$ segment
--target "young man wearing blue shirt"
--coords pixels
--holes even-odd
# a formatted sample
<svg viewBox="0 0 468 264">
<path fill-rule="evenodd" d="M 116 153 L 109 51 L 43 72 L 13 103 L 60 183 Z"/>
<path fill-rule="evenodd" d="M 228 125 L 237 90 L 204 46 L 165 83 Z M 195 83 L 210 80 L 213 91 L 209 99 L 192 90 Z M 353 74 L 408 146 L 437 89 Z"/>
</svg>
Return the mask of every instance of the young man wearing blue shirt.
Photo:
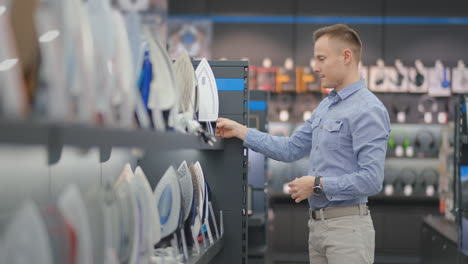
<svg viewBox="0 0 468 264">
<path fill-rule="evenodd" d="M 314 32 L 314 56 L 315 60 L 314 71 L 320 76 L 322 87 L 334 89 L 317 107 L 308 121 L 290 137 L 275 137 L 244 126 L 229 119 L 219 118 L 217 122 L 217 136 L 228 138 L 236 137 L 244 141 L 245 146 L 279 161 L 292 162 L 309 154 L 309 163 L 308 174 L 289 183 L 291 197 L 297 203 L 308 198 L 309 206 L 309 261 L 314 264 L 374 263 L 375 232 L 367 205 L 368 196 L 380 193 L 384 176 L 384 164 L 390 127 L 390 122 L 386 109 L 376 96 L 368 90 L 364 81 L 359 77 L 358 66 L 361 56 L 362 44 L 358 34 L 346 25 L 339 24 L 319 29 Z"/>
</svg>

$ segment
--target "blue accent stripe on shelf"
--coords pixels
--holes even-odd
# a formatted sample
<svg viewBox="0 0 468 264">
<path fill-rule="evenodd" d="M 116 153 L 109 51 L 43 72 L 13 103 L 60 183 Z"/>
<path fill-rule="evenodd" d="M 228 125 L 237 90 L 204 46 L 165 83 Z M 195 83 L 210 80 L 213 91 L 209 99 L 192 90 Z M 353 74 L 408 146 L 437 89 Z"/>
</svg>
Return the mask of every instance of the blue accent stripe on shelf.
<svg viewBox="0 0 468 264">
<path fill-rule="evenodd" d="M 249 23 L 280 24 L 335 24 L 339 23 L 352 24 L 397 24 L 432 25 L 468 25 L 468 17 L 391 17 L 371 16 L 367 17 L 333 16 L 244 16 L 212 15 L 214 16 L 206 15 L 171 15 L 171 19 L 205 20 L 210 20 L 216 23 Z"/>
<path fill-rule="evenodd" d="M 385 24 L 422 24 L 443 25 L 463 25 L 461 24 L 467 25 L 468 23 L 468 17 L 389 17 L 385 18 Z"/>
<path fill-rule="evenodd" d="M 196 20 L 208 20 L 206 19 L 212 20 L 212 16 L 206 15 L 170 15 L 169 18 L 172 19 L 179 19 Z"/>
<path fill-rule="evenodd" d="M 468 180 L 468 166 L 460 166 L 460 179 L 463 180 Z"/>
<path fill-rule="evenodd" d="M 295 17 L 289 16 L 212 16 L 212 18 L 213 22 L 218 23 L 263 23 L 284 24 L 291 24 L 295 23 Z"/>
<path fill-rule="evenodd" d="M 262 111 L 266 110 L 267 106 L 267 105 L 266 101 L 250 101 L 248 102 L 250 107 L 248 108 L 252 111 Z M 247 102 L 245 102 L 245 106 L 243 107 L 247 107 Z"/>
<path fill-rule="evenodd" d="M 349 24 L 380 24 L 384 23 L 384 18 L 382 17 L 341 17 L 329 16 L 323 17 L 317 16 L 305 17 L 307 16 L 296 17 L 296 23 L 301 24 L 336 24 L 340 23 Z"/>
<path fill-rule="evenodd" d="M 462 112 L 465 113 L 467 108 L 466 105 L 467 104 L 462 104 Z"/>
<path fill-rule="evenodd" d="M 244 79 L 227 79 L 218 78 L 216 81 L 218 91 L 243 91 L 244 89 Z"/>
</svg>

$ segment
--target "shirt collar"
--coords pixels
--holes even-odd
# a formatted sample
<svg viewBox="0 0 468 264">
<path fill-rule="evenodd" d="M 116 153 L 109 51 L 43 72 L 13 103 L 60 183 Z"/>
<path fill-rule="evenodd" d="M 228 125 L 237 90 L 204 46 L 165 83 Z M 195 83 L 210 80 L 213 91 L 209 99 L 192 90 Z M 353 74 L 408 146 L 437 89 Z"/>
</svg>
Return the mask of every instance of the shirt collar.
<svg viewBox="0 0 468 264">
<path fill-rule="evenodd" d="M 330 94 L 334 92 L 335 94 L 339 94 L 337 95 L 342 99 L 340 100 L 344 100 L 348 97 L 362 88 L 366 87 L 365 86 L 365 81 L 362 79 L 360 79 L 360 80 L 349 85 L 344 88 L 338 92 L 337 91 L 336 93 L 334 89 Z"/>
</svg>

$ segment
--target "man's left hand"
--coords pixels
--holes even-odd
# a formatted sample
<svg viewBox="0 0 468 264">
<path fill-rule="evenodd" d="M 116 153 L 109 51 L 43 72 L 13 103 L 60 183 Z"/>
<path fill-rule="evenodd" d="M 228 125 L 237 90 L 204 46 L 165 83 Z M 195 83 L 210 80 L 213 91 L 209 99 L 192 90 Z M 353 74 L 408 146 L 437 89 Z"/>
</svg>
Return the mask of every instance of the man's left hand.
<svg viewBox="0 0 468 264">
<path fill-rule="evenodd" d="M 302 176 L 304 177 L 297 178 L 293 181 L 288 184 L 289 188 L 290 186 L 289 193 L 291 194 L 291 198 L 295 200 L 296 203 L 300 203 L 302 201 L 306 199 L 313 194 L 313 190 L 315 182 L 315 176 Z"/>
</svg>

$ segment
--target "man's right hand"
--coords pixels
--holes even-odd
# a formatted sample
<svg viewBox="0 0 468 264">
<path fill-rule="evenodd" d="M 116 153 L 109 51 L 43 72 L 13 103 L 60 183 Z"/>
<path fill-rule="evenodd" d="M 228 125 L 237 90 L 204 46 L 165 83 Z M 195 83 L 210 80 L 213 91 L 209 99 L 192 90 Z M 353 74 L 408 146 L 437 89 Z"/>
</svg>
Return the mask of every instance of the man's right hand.
<svg viewBox="0 0 468 264">
<path fill-rule="evenodd" d="M 219 118 L 217 119 L 216 130 L 216 136 L 225 138 L 229 138 L 236 137 L 242 140 L 244 140 L 246 136 L 248 128 L 236 122 L 229 119 L 223 118 Z"/>
</svg>

